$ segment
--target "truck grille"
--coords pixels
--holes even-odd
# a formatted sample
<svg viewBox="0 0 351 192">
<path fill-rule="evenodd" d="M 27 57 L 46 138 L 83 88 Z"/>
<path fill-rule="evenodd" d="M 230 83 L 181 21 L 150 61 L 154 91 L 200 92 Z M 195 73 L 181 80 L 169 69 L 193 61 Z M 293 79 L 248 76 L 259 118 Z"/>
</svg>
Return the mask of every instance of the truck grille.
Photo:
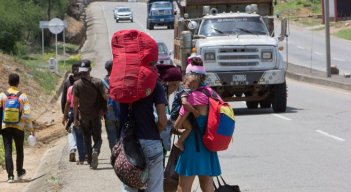
<svg viewBox="0 0 351 192">
<path fill-rule="evenodd" d="M 233 66 L 237 67 L 244 66 L 254 66 L 259 65 L 260 61 L 260 53 L 259 49 L 255 48 L 222 48 L 220 49 L 219 49 L 217 58 L 219 66 Z"/>
</svg>

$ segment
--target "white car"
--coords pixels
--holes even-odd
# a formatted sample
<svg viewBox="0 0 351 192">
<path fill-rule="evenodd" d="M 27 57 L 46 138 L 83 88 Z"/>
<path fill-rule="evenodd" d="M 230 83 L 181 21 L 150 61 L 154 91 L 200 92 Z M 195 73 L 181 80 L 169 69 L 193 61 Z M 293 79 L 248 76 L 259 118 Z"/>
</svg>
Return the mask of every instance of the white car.
<svg viewBox="0 0 351 192">
<path fill-rule="evenodd" d="M 116 7 L 113 12 L 114 12 L 114 19 L 116 20 L 116 24 L 117 23 L 122 20 L 128 20 L 132 22 L 133 22 L 133 13 L 129 7 Z"/>
</svg>

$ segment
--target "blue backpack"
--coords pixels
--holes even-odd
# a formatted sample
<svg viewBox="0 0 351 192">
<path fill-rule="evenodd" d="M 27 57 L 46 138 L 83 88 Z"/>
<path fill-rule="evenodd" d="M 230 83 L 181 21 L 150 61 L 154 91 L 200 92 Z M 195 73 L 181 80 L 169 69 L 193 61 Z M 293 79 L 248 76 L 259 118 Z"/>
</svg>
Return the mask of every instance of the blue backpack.
<svg viewBox="0 0 351 192">
<path fill-rule="evenodd" d="M 106 120 L 111 120 L 115 121 L 119 120 L 120 114 L 120 107 L 118 102 L 113 100 L 110 96 L 107 102 L 107 111 L 105 115 Z M 106 89 L 110 90 L 109 84 L 104 78 L 102 81 Z"/>
</svg>

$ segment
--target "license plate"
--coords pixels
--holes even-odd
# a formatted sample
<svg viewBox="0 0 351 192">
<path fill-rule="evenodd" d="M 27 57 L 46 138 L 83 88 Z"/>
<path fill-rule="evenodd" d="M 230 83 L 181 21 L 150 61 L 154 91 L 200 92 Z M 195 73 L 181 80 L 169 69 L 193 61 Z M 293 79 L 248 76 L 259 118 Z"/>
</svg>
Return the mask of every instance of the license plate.
<svg viewBox="0 0 351 192">
<path fill-rule="evenodd" d="M 247 80 L 246 75 L 242 74 L 238 75 L 233 75 L 233 81 L 236 82 L 242 82 Z"/>
<path fill-rule="evenodd" d="M 161 22 L 165 21 L 163 20 L 165 19 L 160 19 Z"/>
</svg>

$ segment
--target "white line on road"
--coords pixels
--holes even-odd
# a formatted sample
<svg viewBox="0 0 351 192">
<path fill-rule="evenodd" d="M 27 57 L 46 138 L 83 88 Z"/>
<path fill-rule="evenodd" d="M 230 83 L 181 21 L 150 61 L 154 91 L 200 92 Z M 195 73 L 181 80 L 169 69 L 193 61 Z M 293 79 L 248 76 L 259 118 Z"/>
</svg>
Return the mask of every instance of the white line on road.
<svg viewBox="0 0 351 192">
<path fill-rule="evenodd" d="M 301 46 L 297 46 L 298 49 L 300 49 L 304 50 L 305 48 Z"/>
<path fill-rule="evenodd" d="M 313 52 L 317 55 L 320 55 L 321 57 L 322 53 L 318 52 L 314 51 L 316 52 Z"/>
<path fill-rule="evenodd" d="M 344 59 L 336 58 L 332 58 L 333 60 L 342 62 L 346 61 Z"/>
<path fill-rule="evenodd" d="M 289 120 L 287 121 L 293 120 L 282 115 L 276 114 L 272 114 L 272 115 L 285 120 Z"/>
<path fill-rule="evenodd" d="M 345 139 L 332 135 L 326 132 L 319 130 L 317 130 L 315 131 L 323 135 L 334 139 L 342 142 L 346 140 Z"/>
</svg>

